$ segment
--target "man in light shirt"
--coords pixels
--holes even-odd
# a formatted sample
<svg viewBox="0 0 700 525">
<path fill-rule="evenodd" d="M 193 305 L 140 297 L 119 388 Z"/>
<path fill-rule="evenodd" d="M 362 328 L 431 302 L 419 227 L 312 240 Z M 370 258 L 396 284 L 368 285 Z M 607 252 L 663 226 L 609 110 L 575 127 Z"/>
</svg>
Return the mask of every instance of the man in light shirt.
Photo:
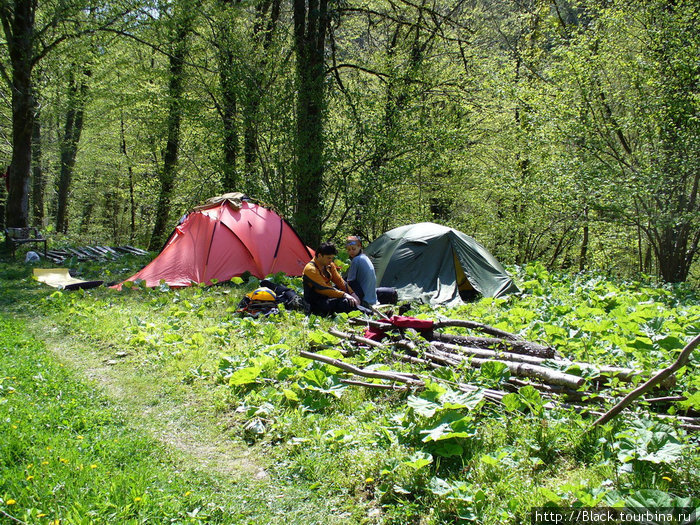
<svg viewBox="0 0 700 525">
<path fill-rule="evenodd" d="M 363 306 L 370 307 L 377 303 L 376 286 L 376 274 L 372 262 L 362 250 L 362 242 L 359 236 L 348 236 L 346 243 L 346 249 L 351 259 L 350 265 L 347 276 L 347 281 L 361 301 Z"/>
</svg>

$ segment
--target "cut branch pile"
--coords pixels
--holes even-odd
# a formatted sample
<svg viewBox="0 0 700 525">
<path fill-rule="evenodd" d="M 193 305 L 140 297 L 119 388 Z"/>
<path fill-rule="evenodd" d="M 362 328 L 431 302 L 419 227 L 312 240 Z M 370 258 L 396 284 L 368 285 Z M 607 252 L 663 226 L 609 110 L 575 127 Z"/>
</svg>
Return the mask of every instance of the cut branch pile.
<svg viewBox="0 0 700 525">
<path fill-rule="evenodd" d="M 608 379 L 615 378 L 620 382 L 631 382 L 644 375 L 641 371 L 629 368 L 602 366 L 570 361 L 557 353 L 555 349 L 487 325 L 465 320 L 444 320 L 422 323 L 417 329 L 425 341 L 407 335 L 401 323 L 394 324 L 393 320 L 377 321 L 354 318 L 350 322 L 368 329 L 371 338 L 331 328 L 329 334 L 349 342 L 338 348 L 344 357 L 351 356 L 368 347 L 381 349 L 388 360 L 410 363 L 431 370 L 445 367 L 460 368 L 479 368 L 488 362 L 496 361 L 505 364 L 511 375 L 503 385 L 504 391 L 489 389 L 484 390 L 486 399 L 499 403 L 504 396 L 524 386 L 533 386 L 547 399 L 560 399 L 568 407 L 591 414 L 597 418 L 596 424 L 607 421 L 621 410 L 616 407 L 606 414 L 594 408 L 612 398 L 604 390 Z M 357 377 L 343 380 L 347 384 L 371 388 L 401 390 L 421 390 L 429 377 L 388 370 L 388 364 L 378 371 L 375 364 L 372 368 L 361 368 L 343 361 L 311 352 L 301 351 L 302 356 L 339 368 Z M 687 430 L 700 431 L 700 417 L 692 417 L 663 414 L 663 417 L 675 418 Z M 682 396 L 659 396 L 645 400 L 651 408 L 662 408 L 676 401 L 683 400 Z M 481 331 L 489 337 L 446 334 L 438 330 L 445 327 L 460 327 Z M 674 385 L 673 373 L 656 374 L 657 380 L 643 392 L 647 392 L 654 386 L 667 388 Z M 571 367 L 590 370 L 596 378 L 588 382 L 582 377 L 561 370 Z M 466 392 L 483 389 L 464 383 L 454 383 L 453 387 Z M 371 379 L 375 381 L 363 381 L 357 378 Z M 555 406 L 551 401 L 547 406 Z"/>
<path fill-rule="evenodd" d="M 124 255 L 129 255 L 146 256 L 150 254 L 146 251 L 129 245 L 115 247 L 95 245 L 73 248 L 68 247 L 57 249 L 47 250 L 46 257 L 56 264 L 60 264 L 65 261 L 74 257 L 79 261 L 83 261 L 92 260 L 97 261 L 114 260 Z"/>
</svg>

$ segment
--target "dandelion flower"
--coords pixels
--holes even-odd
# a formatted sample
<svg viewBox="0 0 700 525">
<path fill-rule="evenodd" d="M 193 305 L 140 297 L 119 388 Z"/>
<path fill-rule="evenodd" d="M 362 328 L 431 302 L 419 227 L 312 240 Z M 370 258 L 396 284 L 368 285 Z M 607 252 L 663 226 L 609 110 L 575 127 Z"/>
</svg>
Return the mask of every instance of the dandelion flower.
<svg viewBox="0 0 700 525">
<path fill-rule="evenodd" d="M 12 427 L 13 429 L 17 429 L 18 427 L 18 426 L 13 424 Z"/>
<path fill-rule="evenodd" d="M 41 465 L 47 465 L 50 463 L 47 461 L 42 461 Z"/>
<path fill-rule="evenodd" d="M 370 477 L 366 478 L 365 482 L 369 484 L 374 482 L 375 481 L 374 478 Z"/>
<path fill-rule="evenodd" d="M 78 435 L 77 438 L 78 440 L 82 440 L 84 439 L 82 435 Z"/>
<path fill-rule="evenodd" d="M 34 479 L 34 476 L 30 475 L 28 477 L 27 475 L 26 481 L 30 481 Z"/>
<path fill-rule="evenodd" d="M 138 503 L 139 502 L 143 499 L 140 497 L 135 497 L 134 500 L 134 502 Z"/>
<path fill-rule="evenodd" d="M 186 497 L 190 496 L 192 493 L 191 491 L 187 491 L 184 495 Z"/>
<path fill-rule="evenodd" d="M 16 504 L 16 500 L 12 499 L 8 499 L 6 502 L 7 506 Z"/>
<path fill-rule="evenodd" d="M 45 517 L 48 515 L 44 513 L 40 513 L 36 516 L 39 518 Z"/>
<path fill-rule="evenodd" d="M 91 464 L 90 467 L 90 469 L 96 469 L 97 467 L 97 465 L 95 464 Z"/>
<path fill-rule="evenodd" d="M 59 458 L 59 461 L 65 464 L 69 463 L 69 460 L 65 458 Z"/>
</svg>

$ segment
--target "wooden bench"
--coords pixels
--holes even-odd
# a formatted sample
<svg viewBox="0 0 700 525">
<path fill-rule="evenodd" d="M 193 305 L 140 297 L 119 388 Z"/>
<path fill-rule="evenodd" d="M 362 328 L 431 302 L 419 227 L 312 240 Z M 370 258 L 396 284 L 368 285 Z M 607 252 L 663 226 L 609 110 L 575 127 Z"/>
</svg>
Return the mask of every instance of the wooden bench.
<svg viewBox="0 0 700 525">
<path fill-rule="evenodd" d="M 6 228 L 4 231 L 6 244 L 9 248 L 12 256 L 14 257 L 17 246 L 28 243 L 39 244 L 43 244 L 43 249 L 44 259 L 47 255 L 47 240 L 36 227 L 27 227 L 25 228 Z"/>
</svg>

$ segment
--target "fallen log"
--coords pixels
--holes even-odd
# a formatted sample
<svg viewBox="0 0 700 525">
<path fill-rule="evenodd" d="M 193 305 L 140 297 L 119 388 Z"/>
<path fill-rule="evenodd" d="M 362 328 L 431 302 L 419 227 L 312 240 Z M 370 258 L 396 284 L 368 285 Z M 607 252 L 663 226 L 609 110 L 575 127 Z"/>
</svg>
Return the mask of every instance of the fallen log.
<svg viewBox="0 0 700 525">
<path fill-rule="evenodd" d="M 526 386 L 531 386 L 539 391 L 549 395 L 554 395 L 563 396 L 568 400 L 583 402 L 594 402 L 601 403 L 609 399 L 597 394 L 592 394 L 571 389 L 563 386 L 543 384 L 524 381 L 520 379 L 511 377 L 507 381 L 507 383 L 519 388 Z"/>
<path fill-rule="evenodd" d="M 554 348 L 545 346 L 534 342 L 523 340 L 509 340 L 487 337 L 446 334 L 434 331 L 430 334 L 426 334 L 430 340 L 454 344 L 464 346 L 496 350 L 552 359 L 556 354 Z"/>
<path fill-rule="evenodd" d="M 508 361 L 497 358 L 481 358 L 470 356 L 460 356 L 457 354 L 449 354 L 441 351 L 432 346 L 430 350 L 421 353 L 420 357 L 453 366 L 465 363 L 473 367 L 480 367 L 485 363 L 489 361 L 496 361 L 504 363 L 513 375 L 524 377 L 535 378 L 551 384 L 565 386 L 575 390 L 581 387 L 585 382 L 584 378 L 576 376 L 535 364 Z M 403 344 L 409 351 L 418 352 L 415 348 L 411 349 L 412 342 L 403 342 Z"/>
<path fill-rule="evenodd" d="M 431 342 L 429 347 L 460 355 L 467 355 L 487 359 L 496 359 L 533 364 L 537 365 L 541 365 L 546 359 L 528 355 L 508 352 L 501 352 L 482 348 L 468 347 L 447 343 L 435 342 Z"/>
</svg>

